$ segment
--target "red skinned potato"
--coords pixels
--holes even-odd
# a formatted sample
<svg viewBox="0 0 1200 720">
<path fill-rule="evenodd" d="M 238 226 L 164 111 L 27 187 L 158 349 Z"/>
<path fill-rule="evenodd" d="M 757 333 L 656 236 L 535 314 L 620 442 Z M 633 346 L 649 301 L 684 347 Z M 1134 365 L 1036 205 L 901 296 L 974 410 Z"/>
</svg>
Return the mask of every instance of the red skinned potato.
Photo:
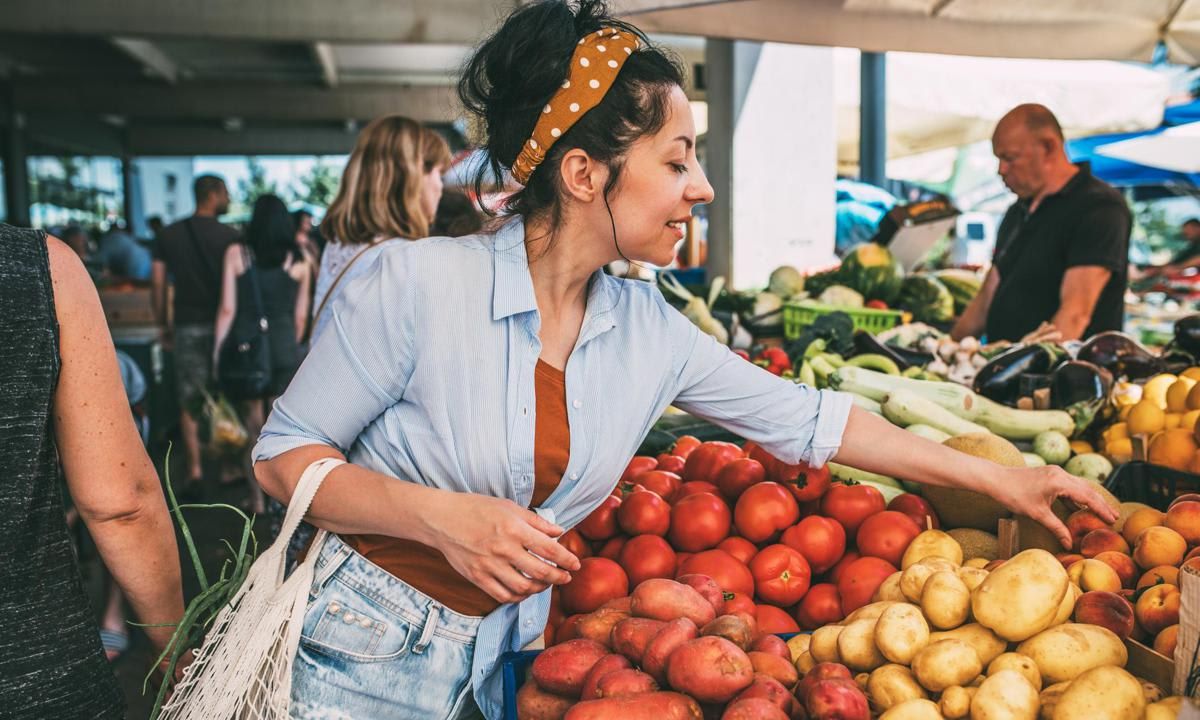
<svg viewBox="0 0 1200 720">
<path fill-rule="evenodd" d="M 615 698 L 658 691 L 659 687 L 656 681 L 646 673 L 632 668 L 627 668 L 608 673 L 598 680 L 597 693 L 600 698 Z"/>
<path fill-rule="evenodd" d="M 601 609 L 610 610 L 616 610 L 628 614 L 632 614 L 632 598 L 627 595 L 622 597 L 613 599 L 606 602 L 601 606 Z"/>
<path fill-rule="evenodd" d="M 544 650 L 534 659 L 531 669 L 532 678 L 542 688 L 550 692 L 572 698 L 579 698 L 586 677 L 595 664 L 608 653 L 608 648 L 594 641 L 580 638 L 568 641 Z"/>
<path fill-rule="evenodd" d="M 640 664 L 646 648 L 655 635 L 667 624 L 663 621 L 651 619 L 634 617 L 622 621 L 614 627 L 612 638 L 613 649 L 629 658 L 634 664 Z"/>
<path fill-rule="evenodd" d="M 700 636 L 710 636 L 721 637 L 729 641 L 741 649 L 748 650 L 753 644 L 756 633 L 756 627 L 748 621 L 747 616 L 740 615 L 723 615 L 702 626 L 700 630 Z"/>
<path fill-rule="evenodd" d="M 771 635 L 761 635 L 751 646 L 751 651 L 763 652 L 776 655 L 790 662 L 791 655 L 786 642 L 781 638 L 776 635 Z"/>
<path fill-rule="evenodd" d="M 665 685 L 667 681 L 666 670 L 668 661 L 672 653 L 685 643 L 698 637 L 699 631 L 696 625 L 690 620 L 686 618 L 679 618 L 668 623 L 654 636 L 646 647 L 642 657 L 642 669 L 657 681 L 660 685 Z"/>
<path fill-rule="evenodd" d="M 725 703 L 752 684 L 754 673 L 752 664 L 745 652 L 724 638 L 711 636 L 698 638 L 684 644 L 673 653 L 668 662 L 668 682 L 671 687 L 687 694 L 703 703 Z"/>
<path fill-rule="evenodd" d="M 613 628 L 620 622 L 632 616 L 630 614 L 614 609 L 601 608 L 579 618 L 575 628 L 575 636 L 592 640 L 611 649 L 612 643 L 611 638 Z"/>
<path fill-rule="evenodd" d="M 528 681 L 521 687 L 516 696 L 517 712 L 518 720 L 561 720 L 576 701 L 572 699 L 564 697 L 547 692 L 539 687 L 534 681 Z"/>
<path fill-rule="evenodd" d="M 825 720 L 870 720 L 870 713 L 867 698 L 861 689 L 851 680 L 838 679 L 834 680 L 827 679 L 817 681 L 808 690 L 805 706 L 810 718 Z"/>
<path fill-rule="evenodd" d="M 789 715 L 768 700 L 759 698 L 747 698 L 730 704 L 722 715 L 720 720 L 789 720 Z"/>
<path fill-rule="evenodd" d="M 799 680 L 799 676 L 795 667 L 789 660 L 774 654 L 751 650 L 748 654 L 755 672 L 767 675 L 775 679 L 788 689 L 795 687 Z"/>
<path fill-rule="evenodd" d="M 810 670 L 799 683 L 795 690 L 796 697 L 804 702 L 808 691 L 816 682 L 827 679 L 853 681 L 853 677 L 848 668 L 840 663 L 819 663 Z"/>
<path fill-rule="evenodd" d="M 725 601 L 724 594 L 718 583 L 712 578 L 706 575 L 694 573 L 677 576 L 676 581 L 693 588 L 710 603 L 716 615 L 720 614 Z"/>
<path fill-rule="evenodd" d="M 703 720 L 703 715 L 700 707 L 695 700 L 679 693 L 669 692 L 655 692 L 616 698 L 607 698 L 582 702 L 575 705 L 565 714 L 565 720 L 614 720 L 618 718 L 622 720 Z"/>
<path fill-rule="evenodd" d="M 625 656 L 615 653 L 600 658 L 588 673 L 583 684 L 580 697 L 584 700 L 595 699 L 601 697 L 598 692 L 599 681 L 607 675 L 620 670 L 632 668 L 632 664 Z"/>
<path fill-rule="evenodd" d="M 711 603 L 695 589 L 688 585 L 672 580 L 657 578 L 647 580 L 637 586 L 632 595 L 633 616 L 668 621 L 681 617 L 687 617 L 700 627 L 716 618 L 716 613 Z"/>
<path fill-rule="evenodd" d="M 585 615 L 571 615 L 564 620 L 555 630 L 554 637 L 555 644 L 561 644 L 579 637 L 578 630 L 578 625 Z"/>
<path fill-rule="evenodd" d="M 731 701 L 731 705 L 740 701 L 754 698 L 768 700 L 785 712 L 791 711 L 793 697 L 792 693 L 774 678 L 764 674 L 756 673 L 752 683 L 749 687 L 740 693 Z"/>
</svg>

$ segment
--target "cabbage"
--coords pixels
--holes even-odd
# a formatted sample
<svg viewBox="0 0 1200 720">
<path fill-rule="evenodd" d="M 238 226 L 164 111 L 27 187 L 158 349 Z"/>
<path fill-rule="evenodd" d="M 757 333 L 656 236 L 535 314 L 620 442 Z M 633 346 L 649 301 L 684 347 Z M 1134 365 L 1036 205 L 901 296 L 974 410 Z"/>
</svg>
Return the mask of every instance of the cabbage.
<svg viewBox="0 0 1200 720">
<path fill-rule="evenodd" d="M 848 287 L 840 285 L 833 285 L 825 290 L 818 299 L 819 303 L 832 306 L 855 308 L 864 308 L 864 298 L 860 293 Z"/>
<path fill-rule="evenodd" d="M 798 270 L 791 266 L 784 265 L 777 268 L 770 275 L 768 290 L 772 293 L 782 298 L 789 298 L 799 294 L 804 290 L 804 278 Z"/>
</svg>

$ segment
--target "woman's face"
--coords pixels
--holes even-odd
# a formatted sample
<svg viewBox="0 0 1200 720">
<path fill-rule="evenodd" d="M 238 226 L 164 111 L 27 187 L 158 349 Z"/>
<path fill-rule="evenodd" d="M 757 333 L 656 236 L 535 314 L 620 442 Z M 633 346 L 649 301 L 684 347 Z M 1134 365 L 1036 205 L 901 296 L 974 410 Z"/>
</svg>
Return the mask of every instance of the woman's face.
<svg viewBox="0 0 1200 720">
<path fill-rule="evenodd" d="M 681 88 L 675 86 L 670 95 L 668 120 L 657 133 L 635 141 L 626 157 L 621 178 L 610 199 L 620 251 L 631 260 L 664 266 L 672 261 L 694 206 L 711 202 L 715 193 L 696 157 L 694 122 L 686 96 Z"/>
<path fill-rule="evenodd" d="M 432 222 L 435 216 L 443 191 L 443 181 L 442 177 L 443 167 L 434 167 L 430 172 L 423 176 L 421 199 L 422 208 L 427 218 Z"/>
</svg>

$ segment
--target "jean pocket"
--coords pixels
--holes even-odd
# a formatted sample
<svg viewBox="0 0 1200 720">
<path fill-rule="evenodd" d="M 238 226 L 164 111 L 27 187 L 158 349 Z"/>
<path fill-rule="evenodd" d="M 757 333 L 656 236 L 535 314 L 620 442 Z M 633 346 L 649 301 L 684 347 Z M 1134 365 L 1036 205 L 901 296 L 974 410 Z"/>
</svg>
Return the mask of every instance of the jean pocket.
<svg viewBox="0 0 1200 720">
<path fill-rule="evenodd" d="M 360 595 L 345 591 L 339 583 L 333 582 L 310 605 L 301 636 L 301 643 L 308 651 L 350 662 L 368 663 L 394 660 L 406 654 L 413 625 L 399 615 L 379 607 Z"/>
</svg>

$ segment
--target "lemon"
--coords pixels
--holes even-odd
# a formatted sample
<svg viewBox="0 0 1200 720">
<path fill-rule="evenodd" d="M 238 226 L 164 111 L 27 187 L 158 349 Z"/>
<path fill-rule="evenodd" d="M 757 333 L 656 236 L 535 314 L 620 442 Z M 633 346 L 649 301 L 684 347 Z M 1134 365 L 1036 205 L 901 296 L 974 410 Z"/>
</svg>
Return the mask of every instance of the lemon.
<svg viewBox="0 0 1200 720">
<path fill-rule="evenodd" d="M 1130 435 L 1145 434 L 1152 434 L 1165 428 L 1165 412 L 1151 399 L 1147 398 L 1140 401 L 1132 407 L 1127 419 L 1127 428 Z"/>
<path fill-rule="evenodd" d="M 1178 413 L 1183 413 L 1190 409 L 1197 409 L 1189 407 L 1188 402 L 1190 396 L 1190 392 L 1197 383 L 1185 377 L 1181 377 L 1169 386 L 1166 394 L 1167 412 Z"/>
<path fill-rule="evenodd" d="M 1080 440 L 1074 440 L 1070 442 L 1070 447 L 1073 453 L 1078 454 L 1085 454 L 1094 453 L 1095 451 L 1094 447 L 1088 442 Z"/>
<path fill-rule="evenodd" d="M 1174 375 L 1167 373 L 1163 373 L 1152 378 L 1144 384 L 1142 398 L 1152 400 L 1159 408 L 1166 409 L 1166 394 L 1171 385 L 1175 383 L 1178 378 Z"/>
<path fill-rule="evenodd" d="M 1184 371 L 1179 376 L 1183 378 L 1188 378 L 1198 382 L 1200 382 L 1200 366 L 1193 366 Z"/>
<path fill-rule="evenodd" d="M 1128 462 L 1132 459 L 1132 444 L 1130 439 L 1126 438 L 1121 438 L 1107 443 L 1105 447 L 1105 453 L 1114 464 L 1118 464 Z"/>
</svg>

